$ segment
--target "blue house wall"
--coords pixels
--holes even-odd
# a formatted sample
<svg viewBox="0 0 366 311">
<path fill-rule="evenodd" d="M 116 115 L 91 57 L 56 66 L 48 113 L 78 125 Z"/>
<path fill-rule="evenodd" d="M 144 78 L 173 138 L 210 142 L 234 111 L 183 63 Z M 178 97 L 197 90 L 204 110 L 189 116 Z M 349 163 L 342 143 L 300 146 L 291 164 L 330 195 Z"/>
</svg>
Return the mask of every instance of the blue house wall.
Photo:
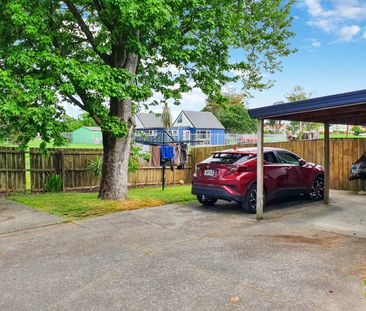
<svg viewBox="0 0 366 311">
<path fill-rule="evenodd" d="M 211 145 L 224 145 L 225 141 L 225 130 L 223 129 L 212 129 L 202 128 L 182 127 L 175 127 L 171 129 L 174 130 L 178 130 L 178 139 L 182 141 L 183 139 L 183 131 L 185 130 L 189 130 L 191 135 L 191 139 L 195 139 L 192 137 L 194 137 L 197 131 L 202 130 L 204 131 L 209 130 L 211 133 L 211 142 L 210 140 Z"/>
</svg>

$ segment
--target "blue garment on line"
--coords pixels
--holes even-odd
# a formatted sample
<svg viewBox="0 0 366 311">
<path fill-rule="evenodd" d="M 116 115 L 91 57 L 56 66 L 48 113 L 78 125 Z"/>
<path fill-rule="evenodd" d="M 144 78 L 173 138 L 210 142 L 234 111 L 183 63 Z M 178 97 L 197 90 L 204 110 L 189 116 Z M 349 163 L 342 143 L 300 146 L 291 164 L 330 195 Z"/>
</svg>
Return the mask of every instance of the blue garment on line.
<svg viewBox="0 0 366 311">
<path fill-rule="evenodd" d="M 160 150 L 161 156 L 161 160 L 166 160 L 175 158 L 174 157 L 174 147 L 172 146 L 162 146 Z"/>
</svg>

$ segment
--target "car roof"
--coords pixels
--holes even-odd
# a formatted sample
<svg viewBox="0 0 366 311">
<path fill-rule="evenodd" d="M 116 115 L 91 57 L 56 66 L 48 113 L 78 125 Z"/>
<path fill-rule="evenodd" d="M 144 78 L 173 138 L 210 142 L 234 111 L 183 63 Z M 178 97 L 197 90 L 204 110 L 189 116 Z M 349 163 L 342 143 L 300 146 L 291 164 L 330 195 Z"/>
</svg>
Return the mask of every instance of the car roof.
<svg viewBox="0 0 366 311">
<path fill-rule="evenodd" d="M 256 155 L 257 153 L 257 148 L 255 147 L 248 147 L 246 148 L 235 148 L 224 150 L 216 151 L 212 152 L 212 154 L 227 153 L 234 153 L 247 154 Z M 264 152 L 281 151 L 288 151 L 288 150 L 281 148 L 268 147 L 264 147 Z"/>
</svg>

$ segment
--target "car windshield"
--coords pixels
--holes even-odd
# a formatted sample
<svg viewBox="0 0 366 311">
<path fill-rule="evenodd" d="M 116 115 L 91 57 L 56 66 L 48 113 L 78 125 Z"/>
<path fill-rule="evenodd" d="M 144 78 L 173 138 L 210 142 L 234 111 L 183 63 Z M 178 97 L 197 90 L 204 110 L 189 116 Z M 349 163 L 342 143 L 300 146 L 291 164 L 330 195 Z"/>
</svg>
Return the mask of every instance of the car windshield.
<svg viewBox="0 0 366 311">
<path fill-rule="evenodd" d="M 229 164 L 237 164 L 245 161 L 252 157 L 252 156 L 248 154 L 238 153 L 215 153 L 209 158 L 202 162 L 206 163 L 210 163 Z"/>
</svg>

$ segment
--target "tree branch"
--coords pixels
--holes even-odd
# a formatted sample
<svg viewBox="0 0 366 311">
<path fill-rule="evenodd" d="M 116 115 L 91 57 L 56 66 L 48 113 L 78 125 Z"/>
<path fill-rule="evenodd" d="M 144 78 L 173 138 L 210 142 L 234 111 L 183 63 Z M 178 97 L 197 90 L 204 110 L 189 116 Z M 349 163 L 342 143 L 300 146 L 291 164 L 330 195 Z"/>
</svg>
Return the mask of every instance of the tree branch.
<svg viewBox="0 0 366 311">
<path fill-rule="evenodd" d="M 73 96 L 71 95 L 66 95 L 70 100 L 71 102 L 80 108 L 84 110 L 85 110 L 85 106 L 78 100 Z"/>
<path fill-rule="evenodd" d="M 70 0 L 64 0 L 65 3 L 76 20 L 79 26 L 85 35 L 87 39 L 91 45 L 96 54 L 100 56 L 103 61 L 108 64 L 110 64 L 110 55 L 98 51 L 97 47 L 95 43 L 94 38 L 92 33 L 86 24 L 77 8 L 76 7 Z"/>
</svg>

